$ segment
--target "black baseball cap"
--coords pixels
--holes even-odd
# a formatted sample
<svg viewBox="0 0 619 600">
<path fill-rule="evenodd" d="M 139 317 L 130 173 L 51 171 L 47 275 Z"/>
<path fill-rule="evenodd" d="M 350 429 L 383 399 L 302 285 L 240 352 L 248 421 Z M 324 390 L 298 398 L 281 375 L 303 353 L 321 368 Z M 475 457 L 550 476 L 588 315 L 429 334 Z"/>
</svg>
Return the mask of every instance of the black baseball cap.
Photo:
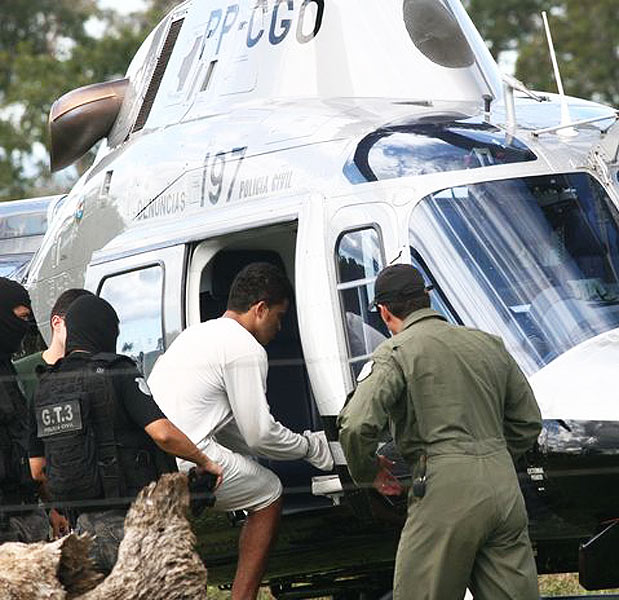
<svg viewBox="0 0 619 600">
<path fill-rule="evenodd" d="M 427 289 L 423 277 L 419 271 L 411 265 L 403 264 L 389 265 L 381 271 L 377 277 L 375 283 L 375 296 L 369 308 L 373 308 L 379 304 L 406 300 L 424 295 Z"/>
</svg>

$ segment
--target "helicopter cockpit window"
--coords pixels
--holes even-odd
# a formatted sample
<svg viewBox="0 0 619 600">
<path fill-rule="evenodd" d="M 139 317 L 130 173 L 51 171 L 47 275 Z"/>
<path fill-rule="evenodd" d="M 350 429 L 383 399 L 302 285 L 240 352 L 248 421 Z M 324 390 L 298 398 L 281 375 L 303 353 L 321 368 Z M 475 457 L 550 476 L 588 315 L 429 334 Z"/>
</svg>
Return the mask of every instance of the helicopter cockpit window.
<svg viewBox="0 0 619 600">
<path fill-rule="evenodd" d="M 108 277 L 104 280 L 100 290 L 99 295 L 110 303 L 117 312 L 120 322 L 120 333 L 117 343 L 117 352 L 129 356 L 137 363 L 145 377 L 148 376 L 157 358 L 164 351 L 162 306 L 163 290 L 163 267 L 156 265 Z"/>
<path fill-rule="evenodd" d="M 536 156 L 526 145 L 507 133 L 485 122 L 469 119 L 440 122 L 421 122 L 392 126 L 377 130 L 365 137 L 358 145 L 354 155 L 344 167 L 344 173 L 352 183 L 360 183 L 440 172 L 471 169 L 537 160 Z"/>
<path fill-rule="evenodd" d="M 339 238 L 336 249 L 336 263 L 338 280 L 337 287 L 344 318 L 351 368 L 355 377 L 375 348 L 387 337 L 388 333 L 378 313 L 369 310 L 369 305 L 374 296 L 374 282 L 384 263 L 381 243 L 378 231 L 374 228 L 366 228 L 346 233 Z"/>
<path fill-rule="evenodd" d="M 619 213 L 602 187 L 592 176 L 582 173 L 550 175 L 481 183 L 445 189 L 425 198 L 412 212 L 409 229 L 411 243 L 427 261 L 429 269 L 464 322 L 501 335 L 526 372 L 532 374 L 571 348 L 597 335 L 619 327 Z"/>
</svg>

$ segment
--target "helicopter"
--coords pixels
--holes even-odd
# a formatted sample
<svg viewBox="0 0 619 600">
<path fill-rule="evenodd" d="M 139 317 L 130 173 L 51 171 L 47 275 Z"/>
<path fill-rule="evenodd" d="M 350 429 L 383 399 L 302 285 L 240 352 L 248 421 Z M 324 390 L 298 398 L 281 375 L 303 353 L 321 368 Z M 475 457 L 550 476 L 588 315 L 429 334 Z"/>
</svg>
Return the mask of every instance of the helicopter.
<svg viewBox="0 0 619 600">
<path fill-rule="evenodd" d="M 395 551 L 405 515 L 405 501 L 391 501 L 352 484 L 337 434 L 336 419 L 362 367 L 387 334 L 378 314 L 368 309 L 378 271 L 398 261 L 417 266 L 431 288 L 432 306 L 451 322 L 476 327 L 501 336 L 534 388 L 545 421 L 537 446 L 518 467 L 540 573 L 577 570 L 580 544 L 590 540 L 581 577 L 591 588 L 605 584 L 619 488 L 619 411 L 614 383 L 619 354 L 619 126 L 614 108 L 561 94 L 533 92 L 508 75 L 504 77 L 459 0 L 316 0 L 187 0 L 172 9 L 140 46 L 124 78 L 73 90 L 56 101 L 50 112 L 51 170 L 64 169 L 100 141 L 94 162 L 64 199 L 28 269 L 26 281 L 36 314 L 47 314 L 57 296 L 68 287 L 85 287 L 112 303 L 121 318 L 118 352 L 132 356 L 147 376 L 157 358 L 184 328 L 222 314 L 234 274 L 257 259 L 280 265 L 295 287 L 295 300 L 278 337 L 269 346 L 268 400 L 275 418 L 294 430 L 325 430 L 335 462 L 334 472 L 324 475 L 302 463 L 265 461 L 281 478 L 285 491 L 281 531 L 264 578 L 277 598 L 379 597 L 390 589 Z M 211 583 L 227 586 L 234 576 L 239 516 L 207 512 L 193 523 Z M 380 452 L 393 457 L 402 479 L 408 474 L 388 439 Z"/>
<path fill-rule="evenodd" d="M 34 254 L 40 246 L 49 222 L 53 219 L 54 214 L 66 195 L 62 195 L 40 197 L 20 200 L 0 204 L 0 276 L 17 280 L 22 279 Z"/>
</svg>

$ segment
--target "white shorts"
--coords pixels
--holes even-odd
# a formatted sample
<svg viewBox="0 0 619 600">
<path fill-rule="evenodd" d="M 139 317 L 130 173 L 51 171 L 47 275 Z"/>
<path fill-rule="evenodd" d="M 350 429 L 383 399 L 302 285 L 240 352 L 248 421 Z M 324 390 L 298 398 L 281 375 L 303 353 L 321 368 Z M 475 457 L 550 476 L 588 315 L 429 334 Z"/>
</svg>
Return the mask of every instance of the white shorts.
<svg viewBox="0 0 619 600">
<path fill-rule="evenodd" d="M 200 443 L 199 447 L 209 458 L 221 466 L 223 470 L 223 482 L 215 493 L 216 501 L 213 509 L 224 512 L 243 510 L 253 512 L 266 508 L 281 497 L 283 488 L 278 476 L 270 470 L 262 466 L 253 457 L 230 450 L 213 439 L 209 439 L 206 443 Z M 184 471 L 188 470 L 194 464 L 185 461 L 179 462 L 179 468 Z"/>
</svg>

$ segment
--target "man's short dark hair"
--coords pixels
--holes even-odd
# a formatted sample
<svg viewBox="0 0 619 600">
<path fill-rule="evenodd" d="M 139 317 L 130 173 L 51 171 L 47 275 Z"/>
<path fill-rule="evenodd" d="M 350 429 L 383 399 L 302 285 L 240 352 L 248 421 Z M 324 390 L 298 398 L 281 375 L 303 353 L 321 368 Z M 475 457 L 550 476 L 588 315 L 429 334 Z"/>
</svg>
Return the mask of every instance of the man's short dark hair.
<svg viewBox="0 0 619 600">
<path fill-rule="evenodd" d="M 429 308 L 431 304 L 429 294 L 425 293 L 422 295 L 418 295 L 401 300 L 395 301 L 388 301 L 383 303 L 394 316 L 400 319 L 404 319 L 414 311 L 424 308 Z"/>
<path fill-rule="evenodd" d="M 75 300 L 82 296 L 89 295 L 93 295 L 91 291 L 79 288 L 72 288 L 62 292 L 55 302 L 51 310 L 50 319 L 55 316 L 58 316 L 64 318 L 69 307 Z"/>
<path fill-rule="evenodd" d="M 228 299 L 227 309 L 239 313 L 245 313 L 253 306 L 262 300 L 270 307 L 282 303 L 286 300 L 291 300 L 293 293 L 291 284 L 281 269 L 269 263 L 257 262 L 245 266 L 236 276 L 231 286 Z"/>
</svg>

